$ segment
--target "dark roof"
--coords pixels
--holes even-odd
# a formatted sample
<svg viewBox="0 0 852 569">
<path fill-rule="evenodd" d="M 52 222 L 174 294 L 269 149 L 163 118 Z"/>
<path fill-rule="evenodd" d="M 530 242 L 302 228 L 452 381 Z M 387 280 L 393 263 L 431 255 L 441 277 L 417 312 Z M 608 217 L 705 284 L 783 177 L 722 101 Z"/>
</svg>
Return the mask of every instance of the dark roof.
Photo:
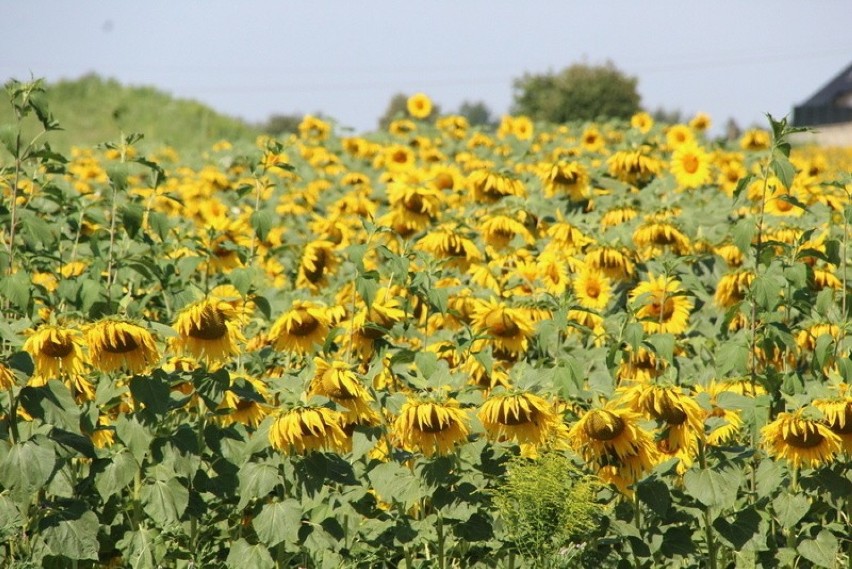
<svg viewBox="0 0 852 569">
<path fill-rule="evenodd" d="M 852 92 L 852 63 L 846 69 L 839 74 L 810 98 L 799 106 L 804 107 L 833 106 L 840 95 L 848 92 Z"/>
<path fill-rule="evenodd" d="M 838 101 L 843 95 L 852 92 L 852 63 L 849 66 L 803 103 L 794 107 L 793 126 L 814 126 L 852 122 L 852 107 L 838 105 Z"/>
</svg>

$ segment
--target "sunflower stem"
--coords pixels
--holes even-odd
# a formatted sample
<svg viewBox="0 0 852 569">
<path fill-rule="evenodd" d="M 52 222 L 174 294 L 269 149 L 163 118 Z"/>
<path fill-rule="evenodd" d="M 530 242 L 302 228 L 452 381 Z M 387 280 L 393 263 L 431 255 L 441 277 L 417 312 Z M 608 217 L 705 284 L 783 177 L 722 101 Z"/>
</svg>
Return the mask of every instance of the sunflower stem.
<svg viewBox="0 0 852 569">
<path fill-rule="evenodd" d="M 711 508 L 710 506 L 705 506 L 703 512 L 705 531 L 705 537 L 707 545 L 708 565 L 709 569 L 717 569 L 717 546 L 713 530 Z M 702 470 L 707 470 L 706 449 L 704 441 L 699 440 L 698 445 L 698 452 L 699 464 Z"/>
<path fill-rule="evenodd" d="M 789 491 L 790 495 L 795 496 L 799 490 L 799 466 L 793 466 L 791 476 Z M 795 526 L 787 527 L 786 534 L 786 546 L 794 550 L 796 549 L 796 530 Z"/>
<path fill-rule="evenodd" d="M 437 533 L 438 561 L 438 569 L 446 569 L 445 548 L 442 517 L 438 514 L 436 527 Z"/>
</svg>

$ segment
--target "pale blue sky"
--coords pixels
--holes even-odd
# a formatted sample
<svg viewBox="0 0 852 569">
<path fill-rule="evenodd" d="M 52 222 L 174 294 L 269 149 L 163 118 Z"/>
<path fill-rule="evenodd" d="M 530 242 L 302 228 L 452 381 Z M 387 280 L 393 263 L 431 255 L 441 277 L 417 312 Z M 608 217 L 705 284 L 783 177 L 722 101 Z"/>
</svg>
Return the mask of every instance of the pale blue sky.
<svg viewBox="0 0 852 569">
<path fill-rule="evenodd" d="M 512 99 L 512 80 L 526 72 L 556 71 L 578 60 L 596 64 L 610 60 L 626 73 L 637 76 L 644 107 L 710 112 L 717 129 L 731 116 L 743 126 L 765 122 L 764 112 L 782 117 L 852 62 L 852 0 L 698 1 L 633 1 L 598 0 L 593 2 L 448 0 L 396 2 L 276 2 L 269 0 L 104 2 L 30 1 L 4 1 L 0 30 L 0 79 L 39 77 L 55 80 L 94 72 L 130 84 L 153 85 L 177 96 L 196 99 L 230 115 L 258 122 L 274 113 L 321 112 L 356 130 L 372 130 L 394 92 L 425 92 L 446 111 L 455 110 L 463 100 L 484 100 L 496 115 L 507 112 Z"/>
</svg>

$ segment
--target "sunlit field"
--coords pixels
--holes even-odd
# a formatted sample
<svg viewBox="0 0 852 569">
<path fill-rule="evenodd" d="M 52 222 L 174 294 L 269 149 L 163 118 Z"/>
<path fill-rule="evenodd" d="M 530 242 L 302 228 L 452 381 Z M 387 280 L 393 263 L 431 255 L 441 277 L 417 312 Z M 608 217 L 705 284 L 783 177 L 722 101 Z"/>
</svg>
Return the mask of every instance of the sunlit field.
<svg viewBox="0 0 852 569">
<path fill-rule="evenodd" d="M 5 567 L 338 567 L 467 568 L 848 567 L 852 550 L 852 388 L 849 282 L 852 150 L 791 146 L 788 122 L 767 116 L 766 126 L 721 143 L 706 136 L 712 118 L 701 114 L 682 124 L 660 124 L 643 112 L 629 120 L 555 126 L 506 115 L 496 129 L 471 128 L 462 116 L 434 116 L 431 99 L 418 93 L 386 131 L 347 137 L 332 122 L 306 115 L 295 135 L 245 145 L 222 140 L 194 158 L 134 133 L 60 155 L 49 144 L 61 121 L 45 105 L 38 82 L 6 85 L 18 120 L 1 126 L 0 270 L 0 559 Z"/>
</svg>

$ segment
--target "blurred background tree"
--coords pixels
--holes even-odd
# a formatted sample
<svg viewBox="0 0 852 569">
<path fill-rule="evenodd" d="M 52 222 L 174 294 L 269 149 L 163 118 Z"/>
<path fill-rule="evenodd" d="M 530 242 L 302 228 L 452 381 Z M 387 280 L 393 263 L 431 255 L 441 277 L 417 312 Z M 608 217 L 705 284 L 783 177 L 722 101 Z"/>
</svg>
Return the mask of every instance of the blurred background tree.
<svg viewBox="0 0 852 569">
<path fill-rule="evenodd" d="M 612 118 L 627 119 L 640 109 L 640 97 L 637 91 L 638 78 L 625 75 L 611 61 L 603 65 L 574 64 L 557 73 L 537 74 L 527 74 L 514 81 L 514 101 L 511 113 L 526 115 L 534 119 L 555 123 Z"/>
<path fill-rule="evenodd" d="M 465 117 L 471 126 L 492 126 L 496 124 L 496 120 L 494 118 L 491 110 L 484 101 L 471 101 L 465 100 L 460 105 L 458 111 L 458 115 Z"/>
<path fill-rule="evenodd" d="M 279 136 L 283 134 L 290 134 L 298 132 L 298 127 L 303 119 L 302 114 L 272 114 L 261 126 L 262 131 L 273 136 Z"/>
</svg>

